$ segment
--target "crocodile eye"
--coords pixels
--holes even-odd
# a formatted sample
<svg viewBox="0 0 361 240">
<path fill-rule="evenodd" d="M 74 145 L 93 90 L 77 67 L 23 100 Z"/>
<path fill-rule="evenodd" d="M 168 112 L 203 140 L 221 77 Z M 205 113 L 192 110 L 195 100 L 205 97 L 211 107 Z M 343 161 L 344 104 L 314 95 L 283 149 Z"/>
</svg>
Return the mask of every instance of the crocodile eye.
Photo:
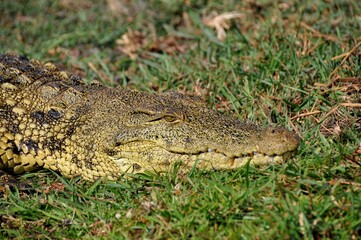
<svg viewBox="0 0 361 240">
<path fill-rule="evenodd" d="M 167 122 L 173 122 L 177 120 L 178 119 L 174 116 L 170 115 L 167 115 L 163 117 Z"/>
</svg>

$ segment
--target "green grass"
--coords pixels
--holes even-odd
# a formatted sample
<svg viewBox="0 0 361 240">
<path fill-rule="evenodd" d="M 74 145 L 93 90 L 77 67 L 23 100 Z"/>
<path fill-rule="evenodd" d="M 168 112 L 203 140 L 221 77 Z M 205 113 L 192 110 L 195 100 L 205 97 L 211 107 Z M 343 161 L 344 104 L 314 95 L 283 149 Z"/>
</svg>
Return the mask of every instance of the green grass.
<svg viewBox="0 0 361 240">
<path fill-rule="evenodd" d="M 0 199 L 0 239 L 71 239 L 75 238 L 96 239 L 100 238 L 115 239 L 129 238 L 176 239 L 309 239 L 357 239 L 361 234 L 361 145 L 360 79 L 361 75 L 361 6 L 358 0 L 310 1 L 240 1 L 183 1 L 177 0 L 125 1 L 73 1 L 57 1 L 0 1 L 0 52 L 13 51 L 44 61 L 50 61 L 89 80 L 95 79 L 113 85 L 120 85 L 124 88 L 158 92 L 172 89 L 200 95 L 207 101 L 208 106 L 263 125 L 276 122 L 296 132 L 302 140 L 296 159 L 283 165 L 255 168 L 251 166 L 229 172 L 206 172 L 195 170 L 188 174 L 180 174 L 176 165 L 167 175 L 140 174 L 130 178 L 120 178 L 117 182 L 103 181 L 90 183 L 77 179 L 64 179 L 55 173 L 45 171 L 23 175 L 37 191 L 8 191 Z M 216 31 L 204 25 L 203 18 L 213 13 L 219 14 L 235 11 L 245 14 L 244 18 L 230 20 L 226 40 L 218 41 Z M 137 47 L 132 58 L 119 49 L 130 47 L 118 43 L 127 32 L 140 32 L 143 43 Z M 111 10 L 110 2 L 123 4 L 122 8 Z M 130 38 L 133 45 L 138 39 Z"/>
</svg>

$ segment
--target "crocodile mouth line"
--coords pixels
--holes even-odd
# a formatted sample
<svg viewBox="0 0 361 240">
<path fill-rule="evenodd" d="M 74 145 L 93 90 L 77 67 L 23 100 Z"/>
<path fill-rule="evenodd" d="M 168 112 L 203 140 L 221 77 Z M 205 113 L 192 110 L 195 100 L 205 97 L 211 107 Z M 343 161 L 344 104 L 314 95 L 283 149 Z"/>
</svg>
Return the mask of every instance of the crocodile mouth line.
<svg viewBox="0 0 361 240">
<path fill-rule="evenodd" d="M 215 169 L 233 169 L 241 167 L 247 164 L 256 165 L 281 164 L 285 162 L 296 154 L 295 150 L 286 152 L 282 154 L 278 155 L 277 154 L 269 155 L 262 153 L 256 151 L 236 156 L 228 156 L 224 153 L 209 148 L 208 151 L 193 153 L 182 153 L 174 151 L 170 151 L 158 146 L 155 152 L 159 151 L 163 157 L 157 161 L 156 153 L 152 162 L 160 166 L 164 167 L 168 166 L 177 161 L 184 162 L 188 167 L 197 164 L 198 168 Z M 116 164 L 124 170 L 127 167 L 128 171 L 131 166 L 141 169 L 143 169 L 145 165 L 151 165 L 147 160 L 147 154 L 154 151 L 154 147 L 152 150 L 148 149 L 142 152 L 125 151 L 121 151 L 119 155 L 111 157 Z"/>
</svg>

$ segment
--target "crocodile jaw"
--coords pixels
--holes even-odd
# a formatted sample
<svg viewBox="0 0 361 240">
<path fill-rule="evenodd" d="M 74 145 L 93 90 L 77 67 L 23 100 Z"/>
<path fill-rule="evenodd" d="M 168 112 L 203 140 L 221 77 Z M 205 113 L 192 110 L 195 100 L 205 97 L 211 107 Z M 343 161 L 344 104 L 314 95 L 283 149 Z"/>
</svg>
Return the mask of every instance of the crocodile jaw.
<svg viewBox="0 0 361 240">
<path fill-rule="evenodd" d="M 295 155 L 295 151 L 290 151 L 280 155 L 269 156 L 265 154 L 255 152 L 250 154 L 246 154 L 241 156 L 230 157 L 225 155 L 226 154 L 216 152 L 210 149 L 209 151 L 196 154 L 187 154 L 170 152 L 160 147 L 155 147 L 150 150 L 140 151 L 123 151 L 117 156 L 109 156 L 118 166 L 120 172 L 131 172 L 135 173 L 138 172 L 151 171 L 164 172 L 168 171 L 171 165 L 177 162 L 182 162 L 182 169 L 189 170 L 195 166 L 200 169 L 210 170 L 233 169 L 239 168 L 249 163 L 249 164 L 257 166 L 261 165 L 278 164 L 283 163 Z"/>
</svg>

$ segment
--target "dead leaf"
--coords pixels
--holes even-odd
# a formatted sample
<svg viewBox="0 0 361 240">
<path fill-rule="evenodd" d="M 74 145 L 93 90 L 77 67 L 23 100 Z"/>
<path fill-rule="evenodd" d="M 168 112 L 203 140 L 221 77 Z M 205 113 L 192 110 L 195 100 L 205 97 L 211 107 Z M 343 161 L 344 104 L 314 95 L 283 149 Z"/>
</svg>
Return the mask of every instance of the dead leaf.
<svg viewBox="0 0 361 240">
<path fill-rule="evenodd" d="M 74 1 L 72 0 L 61 0 L 59 5 L 65 9 L 71 10 L 75 11 L 83 9 L 88 9 L 92 7 L 93 5 L 93 3 L 89 1 L 83 0 Z"/>
<path fill-rule="evenodd" d="M 135 31 L 128 29 L 128 32 L 122 35 L 121 39 L 116 40 L 116 44 L 119 45 L 119 50 L 130 57 L 130 58 L 134 60 L 138 57 L 139 53 L 148 43 L 148 42 L 144 34 L 138 31 Z"/>
<path fill-rule="evenodd" d="M 134 209 L 132 208 L 130 209 L 126 212 L 125 217 L 129 219 L 133 217 L 134 215 Z"/>
<path fill-rule="evenodd" d="M 171 35 L 166 35 L 168 36 L 163 36 L 158 39 L 148 47 L 151 52 L 165 52 L 168 54 L 173 54 L 178 52 L 183 53 L 187 50 L 187 46 L 185 44 L 181 44 L 180 42 L 181 38 L 177 36 Z"/>
<path fill-rule="evenodd" d="M 105 237 L 113 228 L 113 224 L 111 223 L 106 223 L 106 222 L 102 220 L 97 220 L 99 221 L 96 221 L 89 226 L 91 228 L 91 232 L 93 236 L 101 237 Z"/>
<path fill-rule="evenodd" d="M 187 51 L 190 47 L 190 45 L 185 44 L 181 42 L 182 38 L 178 36 L 172 35 L 168 35 L 158 38 L 154 41 L 148 38 L 146 38 L 146 34 L 144 34 L 138 31 L 128 30 L 128 32 L 124 34 L 121 38 L 116 41 L 116 44 L 119 46 L 118 49 L 127 55 L 132 59 L 136 59 L 140 56 L 145 57 L 143 56 L 148 56 L 147 53 L 152 52 L 164 52 L 168 54 L 183 53 Z"/>
<path fill-rule="evenodd" d="M 204 18 L 203 21 L 204 24 L 209 27 L 215 28 L 217 32 L 217 39 L 221 41 L 224 41 L 226 37 L 226 32 L 230 27 L 229 23 L 228 25 L 229 20 L 238 18 L 242 19 L 246 17 L 245 14 L 244 14 L 237 12 L 229 12 L 216 16 L 215 12 L 209 16 Z"/>
<path fill-rule="evenodd" d="M 351 129 L 350 128 L 353 124 L 355 125 L 355 129 L 358 130 L 360 126 L 360 125 L 359 121 L 354 122 L 353 118 L 350 118 L 348 114 L 339 107 L 337 106 L 329 111 L 326 115 L 323 116 L 321 120 L 317 120 L 318 122 L 322 122 L 321 125 L 321 133 L 326 136 L 332 136 L 332 135 L 340 137 L 343 132 L 347 129 Z"/>
<path fill-rule="evenodd" d="M 51 184 L 45 187 L 42 191 L 46 194 L 48 194 L 52 192 L 64 192 L 65 188 L 65 185 L 62 183 L 52 182 Z"/>
<path fill-rule="evenodd" d="M 107 0 L 108 6 L 109 9 L 113 16 L 127 15 L 129 14 L 129 10 L 124 4 L 121 0 Z"/>
</svg>

